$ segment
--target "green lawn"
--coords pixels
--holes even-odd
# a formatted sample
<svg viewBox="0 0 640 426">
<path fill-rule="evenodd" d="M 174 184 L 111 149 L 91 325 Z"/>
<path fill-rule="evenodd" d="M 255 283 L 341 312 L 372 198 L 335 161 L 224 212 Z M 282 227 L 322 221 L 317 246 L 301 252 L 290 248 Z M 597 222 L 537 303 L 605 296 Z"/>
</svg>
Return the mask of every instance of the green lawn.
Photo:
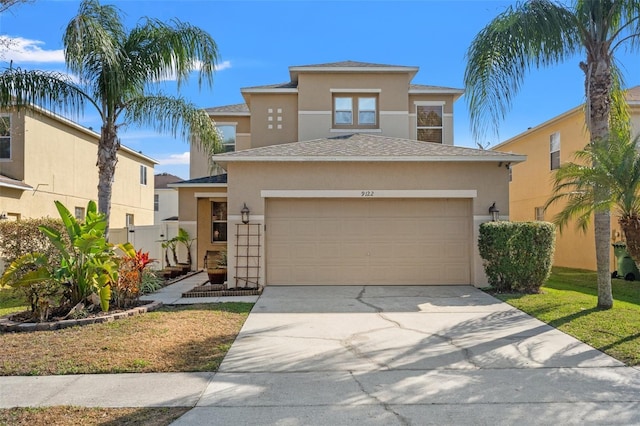
<svg viewBox="0 0 640 426">
<path fill-rule="evenodd" d="M 15 292 L 13 289 L 5 287 L 6 288 L 0 287 L 0 317 L 14 312 L 24 311 L 24 310 L 28 309 L 28 305 L 20 294 Z"/>
<path fill-rule="evenodd" d="M 614 306 L 611 310 L 597 310 L 596 272 L 564 268 L 553 268 L 552 274 L 546 285 L 542 287 L 542 293 L 533 295 L 511 294 L 496 294 L 498 298 L 525 312 L 630 365 L 640 365 L 640 282 L 629 282 L 618 279 L 612 279 Z"/>
</svg>

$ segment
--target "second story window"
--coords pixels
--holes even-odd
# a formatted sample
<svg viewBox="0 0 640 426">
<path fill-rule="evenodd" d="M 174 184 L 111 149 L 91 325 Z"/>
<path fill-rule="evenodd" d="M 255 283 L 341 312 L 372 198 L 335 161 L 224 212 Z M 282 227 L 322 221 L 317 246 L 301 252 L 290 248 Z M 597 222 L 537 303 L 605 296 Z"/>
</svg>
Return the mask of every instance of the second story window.
<svg viewBox="0 0 640 426">
<path fill-rule="evenodd" d="M 154 194 L 154 211 L 159 211 L 159 194 Z"/>
<path fill-rule="evenodd" d="M 147 185 L 147 167 L 142 165 L 140 165 L 140 184 L 143 185 Z"/>
<path fill-rule="evenodd" d="M 426 142 L 441 143 L 443 142 L 443 105 L 416 105 L 417 127 L 417 140 Z"/>
<path fill-rule="evenodd" d="M 228 125 L 216 125 L 217 129 L 221 132 L 222 136 L 222 141 L 224 152 L 234 152 L 236 144 L 236 125 Z"/>
<path fill-rule="evenodd" d="M 557 170 L 560 166 L 560 133 L 557 132 L 550 135 L 550 170 Z"/>
<path fill-rule="evenodd" d="M 0 116 L 0 160 L 5 159 L 11 159 L 11 116 Z"/>
<path fill-rule="evenodd" d="M 349 96 L 341 94 L 333 97 L 334 110 L 333 115 L 334 120 L 333 124 L 337 127 L 358 128 L 377 128 L 377 104 L 378 100 L 376 96 L 366 95 L 357 95 Z"/>
</svg>

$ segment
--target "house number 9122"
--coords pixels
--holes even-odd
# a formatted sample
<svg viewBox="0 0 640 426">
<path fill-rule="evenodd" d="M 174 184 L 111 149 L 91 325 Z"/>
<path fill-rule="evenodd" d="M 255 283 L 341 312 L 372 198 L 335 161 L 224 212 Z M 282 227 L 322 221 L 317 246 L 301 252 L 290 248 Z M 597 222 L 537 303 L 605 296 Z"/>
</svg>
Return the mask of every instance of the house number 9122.
<svg viewBox="0 0 640 426">
<path fill-rule="evenodd" d="M 374 195 L 374 191 L 361 191 L 361 196 L 364 197 L 373 197 Z"/>
</svg>

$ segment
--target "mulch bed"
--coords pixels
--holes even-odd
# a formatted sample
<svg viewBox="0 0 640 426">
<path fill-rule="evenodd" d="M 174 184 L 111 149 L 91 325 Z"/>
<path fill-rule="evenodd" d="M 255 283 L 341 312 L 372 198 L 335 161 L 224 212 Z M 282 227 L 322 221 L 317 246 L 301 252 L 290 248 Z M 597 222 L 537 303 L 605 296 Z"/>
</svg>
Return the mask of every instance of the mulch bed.
<svg viewBox="0 0 640 426">
<path fill-rule="evenodd" d="M 27 311 L 11 314 L 4 317 L 0 318 L 0 332 L 18 332 L 39 331 L 54 330 L 77 326 L 99 323 L 109 322 L 155 310 L 162 306 L 162 302 L 156 301 L 148 302 L 140 301 L 138 306 L 127 309 L 112 310 L 108 312 L 98 312 L 89 314 L 87 317 L 46 322 L 31 322 L 30 317 L 30 313 Z"/>
</svg>

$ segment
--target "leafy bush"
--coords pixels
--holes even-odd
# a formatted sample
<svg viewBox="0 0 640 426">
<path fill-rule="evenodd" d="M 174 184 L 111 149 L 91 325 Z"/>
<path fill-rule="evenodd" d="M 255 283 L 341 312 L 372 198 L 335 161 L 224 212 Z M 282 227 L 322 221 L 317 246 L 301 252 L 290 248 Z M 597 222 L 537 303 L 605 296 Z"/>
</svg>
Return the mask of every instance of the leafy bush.
<svg viewBox="0 0 640 426">
<path fill-rule="evenodd" d="M 68 237 L 64 233 L 64 225 L 61 219 L 43 218 L 36 218 L 32 219 L 25 219 L 18 221 L 0 221 L 0 256 L 8 265 L 18 258 L 26 254 L 35 252 L 40 253 L 49 258 L 51 262 L 59 261 L 61 257 L 61 253 L 50 240 L 38 229 L 42 226 L 57 230 L 68 241 Z"/>
<path fill-rule="evenodd" d="M 492 287 L 499 291 L 536 293 L 550 275 L 555 245 L 555 225 L 547 222 L 489 222 L 481 224 L 478 244 L 480 255 L 484 261 L 485 272 Z"/>
<path fill-rule="evenodd" d="M 145 269 L 142 275 L 142 281 L 140 285 L 140 290 L 141 294 L 147 294 L 155 292 L 163 287 L 164 279 L 160 277 L 153 271 Z"/>
</svg>

